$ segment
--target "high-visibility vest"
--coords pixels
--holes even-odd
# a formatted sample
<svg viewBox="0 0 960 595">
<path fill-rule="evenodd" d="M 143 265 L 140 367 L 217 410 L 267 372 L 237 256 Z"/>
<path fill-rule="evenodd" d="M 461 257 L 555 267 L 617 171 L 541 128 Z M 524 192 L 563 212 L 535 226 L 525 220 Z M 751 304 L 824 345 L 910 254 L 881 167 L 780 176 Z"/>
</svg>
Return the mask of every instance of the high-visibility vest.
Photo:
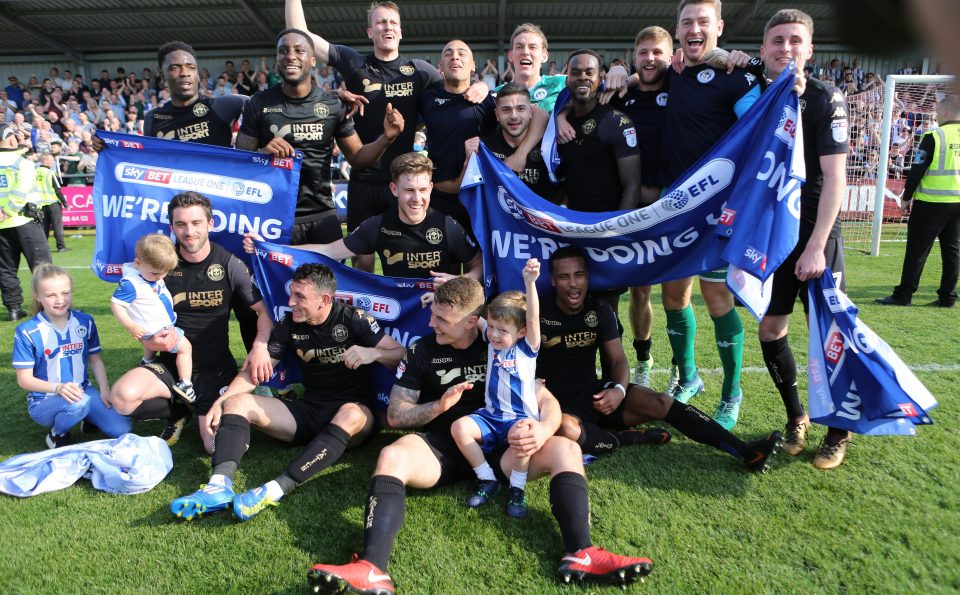
<svg viewBox="0 0 960 595">
<path fill-rule="evenodd" d="M 960 203 L 960 123 L 952 122 L 925 133 L 933 136 L 934 146 L 933 159 L 929 168 L 921 179 L 919 187 L 914 195 L 914 199 L 934 203 Z"/>
<path fill-rule="evenodd" d="M 41 206 L 57 203 L 59 200 L 55 190 L 55 175 L 53 171 L 47 167 L 43 166 L 38 166 L 35 171 L 35 182 L 33 190 L 28 200 L 36 205 Z"/>
<path fill-rule="evenodd" d="M 12 150 L 0 151 L 0 207 L 7 217 L 0 223 L 0 229 L 17 227 L 30 222 L 30 218 L 18 214 L 26 202 L 32 191 L 35 181 L 35 166 L 33 162 L 23 157 L 24 150 L 13 151 Z"/>
</svg>

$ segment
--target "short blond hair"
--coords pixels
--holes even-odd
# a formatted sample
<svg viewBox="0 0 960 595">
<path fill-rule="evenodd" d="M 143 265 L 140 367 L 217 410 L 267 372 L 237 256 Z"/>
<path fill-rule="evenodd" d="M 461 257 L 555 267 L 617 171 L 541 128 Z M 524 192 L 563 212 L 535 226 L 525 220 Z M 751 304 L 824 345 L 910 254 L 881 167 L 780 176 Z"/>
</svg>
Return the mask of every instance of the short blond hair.
<svg viewBox="0 0 960 595">
<path fill-rule="evenodd" d="M 636 48 L 641 42 L 651 40 L 659 44 L 665 42 L 672 48 L 673 44 L 673 36 L 665 29 L 658 26 L 650 26 L 641 30 L 636 37 L 634 47 Z"/>
<path fill-rule="evenodd" d="M 142 263 L 161 271 L 166 272 L 171 270 L 178 265 L 178 257 L 176 249 L 173 243 L 167 236 L 160 234 L 149 234 L 140 238 L 135 245 L 135 252 L 136 256 Z"/>
<path fill-rule="evenodd" d="M 387 1 L 372 1 L 367 12 L 367 17 L 368 25 L 372 27 L 372 19 L 374 11 L 379 8 L 385 8 L 393 11 L 397 13 L 398 17 L 400 16 L 400 10 L 398 4 L 392 1 L 387 0 Z"/>
<path fill-rule="evenodd" d="M 490 319 L 514 324 L 518 330 L 526 328 L 526 306 L 525 295 L 519 291 L 507 291 L 495 297 L 488 305 L 486 309 L 486 317 Z"/>
<path fill-rule="evenodd" d="M 530 23 L 524 23 L 517 26 L 512 33 L 510 40 L 510 46 L 511 50 L 515 38 L 522 33 L 532 33 L 538 35 L 542 41 L 544 50 L 548 50 L 548 44 L 547 39 L 541 28 L 538 25 Z"/>
</svg>

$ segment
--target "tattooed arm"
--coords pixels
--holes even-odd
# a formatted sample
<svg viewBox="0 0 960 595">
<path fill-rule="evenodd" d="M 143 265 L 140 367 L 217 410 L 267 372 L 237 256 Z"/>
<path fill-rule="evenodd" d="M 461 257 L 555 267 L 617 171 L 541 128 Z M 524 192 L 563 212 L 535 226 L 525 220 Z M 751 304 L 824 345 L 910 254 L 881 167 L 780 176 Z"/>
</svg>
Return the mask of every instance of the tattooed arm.
<svg viewBox="0 0 960 595">
<path fill-rule="evenodd" d="M 398 429 L 408 429 L 420 427 L 428 423 L 455 405 L 460 399 L 463 392 L 472 388 L 472 383 L 465 382 L 450 387 L 444 393 L 440 399 L 422 404 L 418 404 L 421 391 L 394 386 L 391 392 L 388 408 L 388 423 L 391 428 Z"/>
</svg>

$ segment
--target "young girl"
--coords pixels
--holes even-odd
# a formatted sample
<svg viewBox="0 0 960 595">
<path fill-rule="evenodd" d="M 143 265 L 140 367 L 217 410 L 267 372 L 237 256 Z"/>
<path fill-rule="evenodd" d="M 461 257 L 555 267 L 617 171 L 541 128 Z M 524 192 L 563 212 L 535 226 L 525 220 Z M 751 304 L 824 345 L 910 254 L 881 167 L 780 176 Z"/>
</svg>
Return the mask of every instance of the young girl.
<svg viewBox="0 0 960 595">
<path fill-rule="evenodd" d="M 106 370 L 99 353 L 101 348 L 95 322 L 89 314 L 71 310 L 72 294 L 72 280 L 66 270 L 51 264 L 43 264 L 35 269 L 32 280 L 35 316 L 17 326 L 14 339 L 13 362 L 19 386 L 27 391 L 28 413 L 34 421 L 51 429 L 45 441 L 51 449 L 71 444 L 69 429 L 86 418 L 112 438 L 130 431 L 131 421 L 111 408 L 109 401 L 110 391 Z M 89 368 L 99 387 L 99 394 L 92 388 L 87 372 Z"/>
</svg>

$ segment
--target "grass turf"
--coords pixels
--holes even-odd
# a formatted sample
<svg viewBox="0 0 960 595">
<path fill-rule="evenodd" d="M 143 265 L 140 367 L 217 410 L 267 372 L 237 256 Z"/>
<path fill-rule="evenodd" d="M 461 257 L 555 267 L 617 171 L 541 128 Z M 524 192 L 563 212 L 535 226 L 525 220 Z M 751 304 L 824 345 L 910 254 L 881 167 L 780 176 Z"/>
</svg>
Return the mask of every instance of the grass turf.
<svg viewBox="0 0 960 595">
<path fill-rule="evenodd" d="M 734 459 L 676 434 L 667 446 L 629 448 L 608 455 L 588 467 L 594 542 L 618 553 L 650 556 L 657 566 L 647 582 L 630 587 L 631 592 L 955 592 L 960 590 L 960 472 L 955 393 L 959 381 L 957 311 L 925 307 L 895 308 L 873 305 L 873 298 L 887 295 L 898 280 L 903 244 L 884 244 L 880 258 L 848 253 L 850 298 L 861 307 L 862 319 L 892 346 L 942 403 L 932 414 L 936 424 L 921 429 L 918 437 L 855 437 L 843 467 L 821 473 L 808 463 L 824 429 L 815 425 L 807 452 L 798 457 L 779 455 L 766 475 L 748 474 Z M 192 424 L 173 450 L 176 467 L 162 484 L 141 496 L 115 496 L 94 491 L 89 483 L 24 500 L 0 496 L 0 584 L 5 592 L 306 592 L 305 572 L 314 562 L 343 563 L 361 547 L 363 502 L 379 449 L 399 435 L 386 431 L 266 512 L 242 525 L 225 512 L 188 523 L 175 521 L 168 511 L 169 500 L 198 488 L 210 470 Z M 476 511 L 462 505 L 470 487 L 467 483 L 430 492 L 410 490 L 405 521 L 388 568 L 400 590 L 409 593 L 580 592 L 554 579 L 563 546 L 550 511 L 546 480 L 529 484 L 530 516 L 518 522 L 503 515 L 501 502 Z M 783 425 L 783 407 L 762 364 L 754 320 L 743 312 L 746 335 L 743 387 L 746 396 L 736 434 L 753 439 Z M 111 286 L 81 268 L 74 270 L 74 305 L 96 316 L 111 381 L 137 362 L 141 352 L 109 314 Z M 44 448 L 44 430 L 30 419 L 11 367 L 0 370 L 0 458 Z M 235 480 L 237 489 L 251 488 L 276 476 L 297 451 L 256 433 Z M 698 295 L 694 301 L 700 328 L 696 353 L 708 390 L 691 403 L 711 414 L 717 402 L 721 377 L 709 318 Z M 665 386 L 670 356 L 658 294 L 655 290 L 654 384 Z M 90 262 L 93 237 L 69 238 L 73 252 L 53 255 L 57 264 L 82 268 Z M 933 249 L 917 304 L 932 301 L 940 269 L 938 248 Z M 802 317 L 795 316 L 791 342 L 801 368 L 805 367 L 806 332 Z M 14 323 L 0 323 L 0 345 L 11 346 Z M 160 423 L 137 423 L 138 434 L 157 434 Z M 234 351 L 240 357 L 239 335 L 233 327 Z M 633 361 L 629 328 L 623 341 Z"/>
</svg>

